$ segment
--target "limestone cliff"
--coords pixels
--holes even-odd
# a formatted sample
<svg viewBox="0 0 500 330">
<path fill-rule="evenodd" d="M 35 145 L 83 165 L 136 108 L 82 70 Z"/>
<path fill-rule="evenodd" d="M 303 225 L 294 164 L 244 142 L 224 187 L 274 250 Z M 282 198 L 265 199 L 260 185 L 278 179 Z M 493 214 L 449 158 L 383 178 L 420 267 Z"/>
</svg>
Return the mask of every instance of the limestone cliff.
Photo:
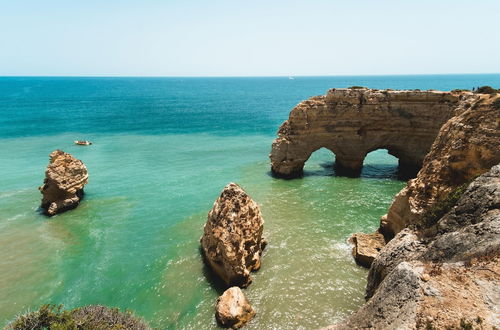
<svg viewBox="0 0 500 330">
<path fill-rule="evenodd" d="M 278 136 L 273 143 L 270 156 L 272 172 L 276 175 L 286 177 L 293 177 L 301 175 L 304 164 L 313 152 L 323 147 L 332 151 L 336 157 L 336 169 L 338 174 L 359 175 L 366 154 L 377 149 L 386 149 L 399 160 L 401 170 L 414 171 L 418 170 L 443 124 L 452 117 L 472 107 L 479 96 L 470 92 L 448 92 L 411 90 L 401 91 L 358 88 L 356 89 L 332 89 L 324 96 L 316 96 L 297 105 L 290 113 L 289 117 L 278 130 Z"/>
<path fill-rule="evenodd" d="M 201 246 L 206 262 L 219 277 L 229 286 L 233 285 L 243 287 L 248 286 L 251 282 L 250 272 L 260 268 L 262 251 L 265 245 L 265 241 L 262 236 L 264 222 L 258 204 L 253 201 L 241 187 L 234 183 L 230 183 L 225 187 L 209 213 L 204 229 L 204 233 L 201 239 Z"/>
<path fill-rule="evenodd" d="M 363 307 L 344 322 L 327 329 L 356 329 L 363 328 L 386 329 L 419 329 L 476 328 L 487 329 L 500 326 L 500 314 L 498 307 L 500 300 L 500 164 L 472 182 L 452 210 L 437 221 L 434 235 L 427 236 L 407 228 L 399 232 L 382 250 L 373 263 L 369 274 L 367 292 L 368 301 Z"/>
<path fill-rule="evenodd" d="M 41 207 L 47 215 L 54 215 L 76 207 L 83 197 L 84 191 L 84 187 L 88 181 L 88 172 L 86 167 L 82 162 L 71 155 L 60 150 L 55 150 L 50 155 L 50 161 L 45 173 L 45 177 L 44 184 L 39 189 L 43 195 Z"/>
<path fill-rule="evenodd" d="M 454 117 L 444 124 L 424 161 L 423 166 L 416 178 L 408 182 L 407 186 L 397 195 L 387 214 L 381 220 L 381 231 L 387 236 L 392 237 L 408 225 L 416 223 L 423 213 L 455 188 L 469 181 L 476 176 L 485 172 L 500 161 L 500 110 L 491 105 L 496 96 L 482 95 L 480 100 L 471 107 Z"/>
</svg>

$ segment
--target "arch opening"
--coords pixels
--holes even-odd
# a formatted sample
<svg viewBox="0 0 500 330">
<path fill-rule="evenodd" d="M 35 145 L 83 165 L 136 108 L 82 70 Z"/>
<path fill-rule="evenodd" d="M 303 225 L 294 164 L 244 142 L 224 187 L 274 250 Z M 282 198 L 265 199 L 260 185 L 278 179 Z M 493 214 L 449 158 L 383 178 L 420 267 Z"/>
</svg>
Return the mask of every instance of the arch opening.
<svg viewBox="0 0 500 330">
<path fill-rule="evenodd" d="M 384 148 L 380 148 L 372 151 L 367 154 L 364 159 L 363 163 L 363 167 L 361 171 L 361 176 L 369 178 L 399 178 L 398 171 L 399 173 L 399 159 L 395 156 L 390 153 L 388 149 Z"/>
<path fill-rule="evenodd" d="M 367 153 L 363 162 L 363 167 L 361 173 L 362 176 L 376 178 L 393 178 L 404 181 L 416 177 L 420 167 L 408 162 L 405 157 L 405 154 L 395 149 L 389 147 L 387 148 L 381 148 L 375 149 Z"/>
<path fill-rule="evenodd" d="M 335 169 L 334 171 L 336 156 L 334 152 L 325 147 L 323 147 L 318 149 L 311 153 L 310 157 L 305 161 L 302 172 L 304 176 L 309 176 L 313 175 L 322 176 L 331 176 L 335 175 Z"/>
</svg>

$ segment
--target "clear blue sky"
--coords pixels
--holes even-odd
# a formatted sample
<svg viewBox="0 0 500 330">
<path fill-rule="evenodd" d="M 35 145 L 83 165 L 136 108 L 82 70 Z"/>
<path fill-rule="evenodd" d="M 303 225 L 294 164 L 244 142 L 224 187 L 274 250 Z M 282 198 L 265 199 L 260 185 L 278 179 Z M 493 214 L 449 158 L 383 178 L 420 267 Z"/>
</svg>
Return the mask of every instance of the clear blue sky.
<svg viewBox="0 0 500 330">
<path fill-rule="evenodd" d="M 161 76 L 336 75 L 454 73 L 500 73 L 500 0 L 420 0 L 371 0 L 343 1 L 311 0 L 307 1 L 171 0 L 59 0 L 0 0 L 0 75 L 138 75 Z"/>
</svg>

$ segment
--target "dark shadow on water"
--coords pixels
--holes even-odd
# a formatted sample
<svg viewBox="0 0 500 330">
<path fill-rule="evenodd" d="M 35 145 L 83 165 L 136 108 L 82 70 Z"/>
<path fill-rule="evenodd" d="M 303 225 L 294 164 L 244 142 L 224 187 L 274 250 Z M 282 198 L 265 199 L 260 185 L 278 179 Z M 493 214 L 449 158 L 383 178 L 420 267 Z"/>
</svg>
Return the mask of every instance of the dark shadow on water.
<svg viewBox="0 0 500 330">
<path fill-rule="evenodd" d="M 395 180 L 406 181 L 412 178 L 416 178 L 417 170 L 401 170 L 397 164 L 374 164 L 372 165 L 368 164 L 363 166 L 361 174 L 357 177 L 369 179 L 391 179 Z M 319 164 L 322 169 L 312 170 L 305 169 L 300 176 L 290 177 L 283 177 L 277 176 L 269 170 L 267 173 L 270 177 L 289 180 L 307 177 L 322 176 L 322 177 L 335 176 L 344 177 L 344 175 L 337 175 L 334 162 L 325 162 Z"/>
<path fill-rule="evenodd" d="M 202 260 L 203 264 L 203 274 L 212 287 L 217 291 L 218 295 L 222 295 L 222 294 L 228 287 L 224 281 L 218 277 L 212 269 L 207 265 L 202 249 L 200 245 L 199 250 L 200 256 Z"/>
</svg>

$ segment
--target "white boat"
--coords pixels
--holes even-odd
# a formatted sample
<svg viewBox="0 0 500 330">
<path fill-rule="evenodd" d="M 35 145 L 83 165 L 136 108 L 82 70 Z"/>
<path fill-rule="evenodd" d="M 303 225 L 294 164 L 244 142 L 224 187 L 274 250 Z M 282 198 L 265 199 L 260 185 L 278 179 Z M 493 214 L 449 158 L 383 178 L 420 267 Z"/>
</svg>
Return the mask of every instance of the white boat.
<svg viewBox="0 0 500 330">
<path fill-rule="evenodd" d="M 84 140 L 75 140 L 74 143 L 78 145 L 87 146 L 92 145 L 92 142 Z"/>
</svg>

